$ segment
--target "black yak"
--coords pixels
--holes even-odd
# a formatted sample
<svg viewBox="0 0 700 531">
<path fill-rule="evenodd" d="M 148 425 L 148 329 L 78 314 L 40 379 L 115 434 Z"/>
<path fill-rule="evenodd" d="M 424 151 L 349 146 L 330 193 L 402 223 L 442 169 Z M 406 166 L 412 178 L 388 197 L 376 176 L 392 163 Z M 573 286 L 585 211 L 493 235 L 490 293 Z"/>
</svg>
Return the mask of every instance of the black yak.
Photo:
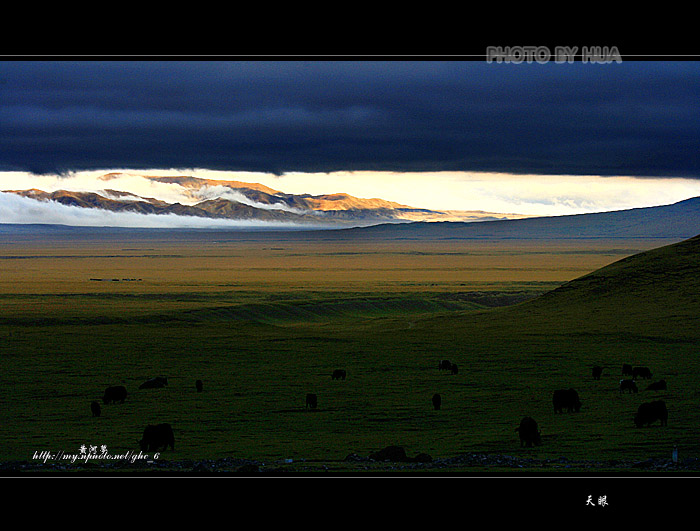
<svg viewBox="0 0 700 531">
<path fill-rule="evenodd" d="M 163 424 L 153 425 L 148 425 L 144 430 L 142 439 L 138 443 L 142 451 L 157 451 L 162 447 L 165 451 L 169 445 L 172 450 L 174 450 L 174 436 L 172 428 L 170 424 L 164 423 Z"/>
<path fill-rule="evenodd" d="M 439 393 L 435 393 L 432 398 L 432 403 L 435 410 L 440 410 L 441 406 L 441 396 Z"/>
<path fill-rule="evenodd" d="M 633 369 L 631 365 L 629 364 L 623 364 L 622 369 L 622 375 L 627 375 L 632 376 L 633 374 Z"/>
<path fill-rule="evenodd" d="M 415 456 L 417 457 L 412 458 L 407 455 L 405 449 L 399 446 L 388 446 L 377 452 L 375 452 L 369 455 L 369 459 L 376 461 L 385 461 L 415 463 L 427 463 L 432 461 L 432 457 L 425 453 L 420 453 Z"/>
<path fill-rule="evenodd" d="M 603 367 L 598 366 L 594 366 L 592 369 L 592 376 L 594 380 L 599 380 L 601 376 L 603 371 Z"/>
<path fill-rule="evenodd" d="M 569 389 L 555 390 L 553 396 L 553 405 L 555 413 L 561 413 L 565 408 L 569 413 L 574 412 L 579 412 L 582 404 L 581 404 L 578 393 L 575 389 L 571 388 Z"/>
<path fill-rule="evenodd" d="M 632 371 L 632 379 L 636 380 L 638 378 L 636 377 L 644 378 L 648 380 L 651 380 L 651 372 L 648 367 L 635 367 Z"/>
<path fill-rule="evenodd" d="M 95 401 L 91 401 L 91 410 L 93 417 L 99 417 L 101 413 L 101 408 L 99 402 Z"/>
<path fill-rule="evenodd" d="M 337 369 L 333 371 L 332 375 L 332 379 L 334 380 L 338 380 L 340 379 L 345 380 L 346 378 L 346 371 L 342 369 Z"/>
<path fill-rule="evenodd" d="M 203 388 L 203 382 L 200 380 L 196 380 L 195 384 L 197 392 L 202 392 Z"/>
<path fill-rule="evenodd" d="M 458 374 L 459 370 L 457 364 L 453 363 L 452 363 L 450 368 L 451 374 L 455 375 Z"/>
<path fill-rule="evenodd" d="M 665 381 L 666 380 L 660 380 L 657 382 L 652 383 L 645 389 L 648 390 L 656 391 L 661 390 L 667 390 L 667 385 Z"/>
<path fill-rule="evenodd" d="M 533 418 L 526 416 L 521 421 L 519 427 L 514 430 L 519 432 L 521 446 L 531 447 L 534 445 L 541 445 L 541 436 L 536 422 Z"/>
<path fill-rule="evenodd" d="M 315 394 L 310 393 L 306 395 L 306 408 L 313 410 L 317 409 L 317 395 Z"/>
<path fill-rule="evenodd" d="M 384 461 L 405 462 L 410 461 L 406 453 L 404 448 L 399 446 L 389 446 L 377 452 L 370 454 L 369 458 L 376 461 Z"/>
<path fill-rule="evenodd" d="M 168 385 L 167 378 L 160 377 L 156 377 L 148 380 L 143 383 L 139 386 L 139 389 L 145 389 L 162 388 Z"/>
<path fill-rule="evenodd" d="M 648 403 L 642 403 L 639 407 L 637 413 L 634 417 L 634 423 L 639 428 L 645 425 L 650 425 L 657 420 L 661 421 L 661 426 L 667 426 L 668 413 L 665 402 L 663 400 L 659 400 Z"/>
<path fill-rule="evenodd" d="M 650 379 L 652 378 L 652 374 L 649 368 L 645 367 L 634 367 L 632 375 L 633 379 L 637 379 L 639 377 L 646 379 Z"/>
<path fill-rule="evenodd" d="M 113 386 L 106 389 L 103 398 L 103 402 L 106 404 L 119 402 L 123 404 L 127 396 L 127 392 L 125 386 Z"/>
<path fill-rule="evenodd" d="M 444 359 L 446 360 L 441 360 L 439 363 L 439 370 L 451 370 L 452 364 L 450 360 Z"/>
<path fill-rule="evenodd" d="M 634 380 L 628 379 L 620 380 L 619 387 L 620 393 L 626 390 L 630 393 L 637 393 L 638 389 L 636 384 Z"/>
</svg>

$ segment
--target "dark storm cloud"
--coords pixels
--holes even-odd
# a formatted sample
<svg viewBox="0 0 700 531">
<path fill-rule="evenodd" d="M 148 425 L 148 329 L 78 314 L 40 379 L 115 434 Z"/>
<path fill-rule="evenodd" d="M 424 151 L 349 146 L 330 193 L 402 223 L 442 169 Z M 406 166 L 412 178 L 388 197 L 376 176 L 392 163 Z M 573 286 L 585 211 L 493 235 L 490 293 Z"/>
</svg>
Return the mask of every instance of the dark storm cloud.
<svg viewBox="0 0 700 531">
<path fill-rule="evenodd" d="M 307 62 L 168 61 L 8 62 L 0 63 L 0 170 L 22 170 L 40 173 L 115 168 L 195 168 L 281 172 L 294 171 L 375 170 L 413 171 L 461 170 L 527 173 L 700 177 L 700 63 L 625 61 L 621 64 L 491 64 L 472 62 Z"/>
</svg>

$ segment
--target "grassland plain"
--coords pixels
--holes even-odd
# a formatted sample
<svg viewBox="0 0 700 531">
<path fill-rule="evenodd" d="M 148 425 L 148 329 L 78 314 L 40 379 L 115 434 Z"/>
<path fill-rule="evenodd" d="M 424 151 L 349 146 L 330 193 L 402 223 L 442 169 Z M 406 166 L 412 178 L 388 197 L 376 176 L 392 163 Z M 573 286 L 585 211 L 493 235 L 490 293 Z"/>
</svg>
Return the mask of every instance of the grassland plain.
<svg viewBox="0 0 700 531">
<path fill-rule="evenodd" d="M 111 241 L 58 240 L 4 244 L 0 253 L 0 374 L 0 460 L 27 461 L 41 450 L 75 452 L 80 445 L 106 445 L 112 453 L 135 450 L 146 423 L 170 422 L 175 430 L 176 451 L 162 453 L 161 461 L 246 459 L 270 465 L 291 459 L 296 466 L 342 471 L 372 468 L 372 463 L 344 461 L 349 454 L 365 456 L 391 444 L 402 445 L 411 456 L 423 451 L 438 459 L 479 452 L 555 462 L 640 460 L 668 456 L 675 445 L 681 456 L 700 456 L 697 433 L 700 425 L 697 291 L 692 289 L 698 256 L 662 256 L 657 265 L 629 258 L 632 270 L 620 273 L 620 261 L 588 278 L 584 274 L 669 241 L 636 240 L 368 242 L 260 241 L 233 242 Z M 647 365 L 670 385 L 667 392 L 621 395 L 617 389 L 621 364 Z M 632 419 L 639 403 L 657 398 L 668 401 L 669 427 L 635 428 Z M 550 397 L 555 388 L 578 388 L 584 406 L 579 414 L 553 414 Z M 523 415 L 533 415 L 541 426 L 543 446 L 521 449 L 515 429 Z M 110 385 L 125 385 L 130 394 L 124 404 L 103 405 L 100 418 L 91 417 L 89 406 Z M 151 376 L 166 376 L 170 383 L 166 389 L 138 390 L 138 385 Z M 437 362 L 446 357 L 459 364 L 459 375 L 437 370 Z M 319 396 L 318 411 L 306 411 L 303 397 L 311 391 Z M 596 364 L 608 367 L 600 381 L 591 380 L 590 368 Z M 434 411 L 429 398 L 438 391 L 443 397 L 443 409 Z M 641 267 L 643 282 L 613 284 L 622 275 L 636 280 Z M 346 381 L 330 379 L 334 368 L 347 369 Z M 204 381 L 204 392 L 196 393 L 195 379 Z M 531 300 L 563 284 L 559 290 Z"/>
</svg>

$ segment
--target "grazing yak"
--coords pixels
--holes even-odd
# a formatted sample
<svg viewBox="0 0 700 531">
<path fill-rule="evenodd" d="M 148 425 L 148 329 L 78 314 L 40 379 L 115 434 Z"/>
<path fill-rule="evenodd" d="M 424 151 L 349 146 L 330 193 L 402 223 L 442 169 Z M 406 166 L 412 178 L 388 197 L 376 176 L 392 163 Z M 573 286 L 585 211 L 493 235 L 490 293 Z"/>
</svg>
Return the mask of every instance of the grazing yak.
<svg viewBox="0 0 700 531">
<path fill-rule="evenodd" d="M 441 396 L 439 393 L 435 393 L 432 398 L 432 403 L 435 410 L 440 410 L 442 399 L 441 401 Z"/>
<path fill-rule="evenodd" d="M 306 395 L 306 408 L 313 410 L 317 409 L 317 402 L 318 402 L 316 393 L 314 394 L 310 393 Z"/>
<path fill-rule="evenodd" d="M 458 374 L 459 370 L 457 364 L 453 363 L 452 363 L 450 368 L 451 374 L 455 375 Z"/>
<path fill-rule="evenodd" d="M 623 377 L 625 375 L 632 376 L 633 374 L 633 369 L 631 365 L 629 364 L 623 364 L 622 369 L 622 373 Z"/>
<path fill-rule="evenodd" d="M 652 383 L 645 389 L 648 390 L 657 391 L 662 390 L 667 390 L 667 385 L 665 381 L 666 380 L 660 380 L 660 381 Z"/>
<path fill-rule="evenodd" d="M 594 380 L 599 380 L 601 376 L 603 371 L 603 367 L 598 366 L 594 366 L 592 369 L 592 376 Z"/>
<path fill-rule="evenodd" d="M 636 384 L 634 380 L 628 379 L 621 379 L 619 385 L 620 394 L 621 393 L 626 390 L 630 393 L 637 393 L 638 389 Z"/>
<path fill-rule="evenodd" d="M 91 401 L 91 410 L 93 417 L 99 417 L 101 413 L 101 408 L 99 402 L 95 401 Z"/>
<path fill-rule="evenodd" d="M 195 384 L 197 392 L 202 392 L 203 388 L 203 382 L 200 380 L 196 380 Z"/>
<path fill-rule="evenodd" d="M 421 453 L 413 457 L 408 457 L 403 446 L 388 446 L 380 450 L 369 455 L 369 458 L 374 461 L 392 461 L 400 463 L 429 463 L 434 459 L 427 454 Z"/>
<path fill-rule="evenodd" d="M 650 379 L 652 378 L 652 374 L 649 368 L 647 367 L 634 367 L 632 375 L 633 379 L 637 379 L 639 377 L 646 379 Z"/>
<path fill-rule="evenodd" d="M 103 400 L 104 404 L 115 403 L 117 402 L 124 403 L 125 399 L 127 396 L 127 392 L 125 386 L 113 386 L 107 388 L 104 393 Z"/>
<path fill-rule="evenodd" d="M 346 378 L 346 371 L 342 369 L 337 369 L 333 371 L 332 376 L 332 380 L 338 380 L 340 379 L 345 380 Z"/>
<path fill-rule="evenodd" d="M 139 386 L 139 389 L 145 389 L 162 388 L 168 385 L 167 378 L 160 377 L 156 377 L 148 380 L 143 383 Z"/>
<path fill-rule="evenodd" d="M 634 417 L 634 422 L 637 427 L 640 428 L 645 425 L 650 425 L 657 420 L 661 421 L 661 426 L 667 426 L 668 413 L 665 402 L 663 400 L 659 400 L 648 403 L 642 403 L 639 407 L 637 413 Z"/>
<path fill-rule="evenodd" d="M 541 435 L 536 422 L 533 418 L 526 416 L 521 421 L 519 427 L 514 430 L 519 432 L 521 446 L 531 447 L 534 445 L 541 445 Z"/>
<path fill-rule="evenodd" d="M 452 364 L 450 360 L 444 359 L 446 360 L 441 360 L 439 363 L 439 370 L 451 370 L 452 366 Z"/>
<path fill-rule="evenodd" d="M 417 457 L 412 458 L 407 455 L 405 449 L 399 446 L 388 446 L 377 452 L 370 454 L 369 457 L 371 460 L 378 461 L 407 462 L 423 463 L 432 462 L 432 457 L 425 453 L 420 453 L 415 456 Z"/>
<path fill-rule="evenodd" d="M 405 462 L 409 460 L 404 448 L 399 446 L 388 446 L 377 452 L 370 454 L 369 458 L 375 461 L 382 461 Z"/>
<path fill-rule="evenodd" d="M 582 404 L 581 403 L 577 391 L 572 388 L 568 389 L 556 390 L 553 395 L 553 405 L 555 413 L 561 413 L 565 408 L 569 413 L 574 412 L 579 412 Z"/>
<path fill-rule="evenodd" d="M 172 450 L 174 450 L 174 436 L 172 428 L 170 424 L 164 423 L 163 424 L 153 425 L 147 425 L 143 433 L 143 437 L 138 443 L 142 451 L 157 451 L 162 447 L 165 451 L 169 445 Z"/>
</svg>

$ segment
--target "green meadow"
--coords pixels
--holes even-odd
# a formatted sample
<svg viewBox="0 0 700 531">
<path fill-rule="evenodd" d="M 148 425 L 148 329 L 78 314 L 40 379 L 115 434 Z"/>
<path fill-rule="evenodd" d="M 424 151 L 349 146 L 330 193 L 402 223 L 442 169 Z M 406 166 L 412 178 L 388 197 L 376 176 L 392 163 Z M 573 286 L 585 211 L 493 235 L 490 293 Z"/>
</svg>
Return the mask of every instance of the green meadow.
<svg viewBox="0 0 700 531">
<path fill-rule="evenodd" d="M 285 459 L 350 471 L 349 453 L 364 456 L 390 445 L 402 445 L 410 456 L 423 452 L 440 459 L 467 453 L 500 454 L 524 458 L 611 461 L 669 457 L 674 445 L 683 457 L 700 456 L 699 248 L 696 239 L 669 246 L 669 241 L 614 240 L 554 242 L 372 242 L 334 243 L 276 241 L 213 243 L 113 242 L 63 241 L 2 244 L 0 300 L 0 461 L 30 461 L 36 450 L 75 452 L 82 445 L 107 446 L 111 454 L 134 450 L 146 424 L 171 423 L 175 434 L 175 450 L 161 453 L 162 460 L 239 458 L 274 464 Z M 666 379 L 668 391 L 645 391 L 647 381 L 639 381 L 639 394 L 619 394 L 618 387 L 622 363 L 651 367 L 654 381 Z M 669 410 L 668 426 L 635 427 L 632 419 L 640 402 L 665 399 Z M 554 389 L 577 388 L 583 405 L 580 413 L 554 414 L 551 400 Z M 515 429 L 525 414 L 538 420 L 543 445 L 522 449 Z M 111 385 L 125 385 L 129 394 L 124 404 L 103 404 L 101 417 L 91 417 L 90 406 Z M 138 390 L 140 383 L 153 376 L 168 377 L 167 388 Z M 441 358 L 458 364 L 458 375 L 437 369 Z M 318 394 L 318 410 L 305 410 L 306 393 Z M 434 392 L 442 394 L 443 408 L 435 412 L 430 401 Z M 331 372 L 339 367 L 347 371 L 347 380 L 331 380 Z M 606 367 L 600 380 L 590 377 L 594 364 Z M 197 378 L 204 382 L 203 393 L 194 389 Z"/>
</svg>

